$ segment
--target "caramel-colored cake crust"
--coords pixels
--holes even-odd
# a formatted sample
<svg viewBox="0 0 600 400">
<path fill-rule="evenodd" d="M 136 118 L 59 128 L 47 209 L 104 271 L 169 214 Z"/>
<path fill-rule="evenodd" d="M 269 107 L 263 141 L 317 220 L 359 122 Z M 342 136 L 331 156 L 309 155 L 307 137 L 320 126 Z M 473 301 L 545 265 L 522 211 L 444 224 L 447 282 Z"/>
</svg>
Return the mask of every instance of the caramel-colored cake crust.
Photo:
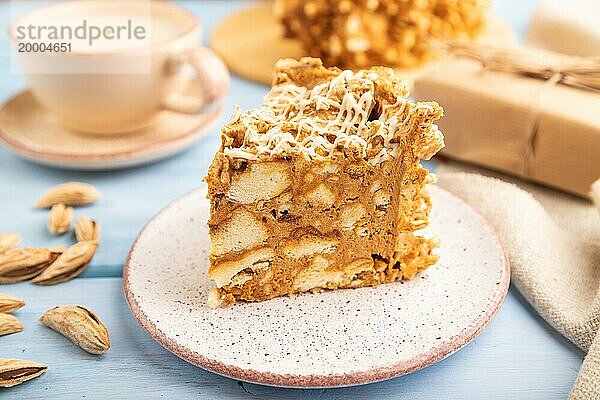
<svg viewBox="0 0 600 400">
<path fill-rule="evenodd" d="M 424 63 L 432 57 L 431 46 L 432 40 L 441 39 L 471 40 L 482 31 L 489 0 L 275 0 L 274 12 L 283 25 L 287 37 L 299 40 L 308 55 L 322 58 L 327 65 L 336 65 L 354 69 L 367 67 L 373 65 L 388 65 L 398 67 L 415 67 Z"/>
<path fill-rule="evenodd" d="M 430 205 L 426 185 L 434 179 L 419 163 L 420 159 L 430 157 L 443 146 L 443 137 L 433 122 L 443 114 L 437 103 L 409 103 L 407 85 L 396 78 L 391 69 L 377 68 L 356 73 L 324 68 L 318 59 L 281 60 L 278 65 L 273 87 L 261 108 L 243 114 L 238 111 L 222 131 L 222 145 L 211 166 L 207 178 L 211 211 L 209 225 L 211 238 L 210 275 L 218 287 L 210 294 L 209 303 L 214 306 L 239 300 L 260 301 L 283 295 L 327 289 L 368 286 L 410 278 L 437 261 L 437 256 L 432 253 L 437 241 L 417 236 L 413 233 L 426 226 Z"/>
</svg>

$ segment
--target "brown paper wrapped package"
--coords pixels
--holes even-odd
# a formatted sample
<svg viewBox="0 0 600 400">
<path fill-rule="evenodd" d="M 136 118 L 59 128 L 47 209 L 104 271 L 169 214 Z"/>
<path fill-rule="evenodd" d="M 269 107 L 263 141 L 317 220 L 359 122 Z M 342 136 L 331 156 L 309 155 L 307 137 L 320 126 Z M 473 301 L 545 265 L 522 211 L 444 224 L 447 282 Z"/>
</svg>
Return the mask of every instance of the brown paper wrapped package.
<svg viewBox="0 0 600 400">
<path fill-rule="evenodd" d="M 434 98 L 444 107 L 446 115 L 440 125 L 446 139 L 446 148 L 441 152 L 446 156 L 509 173 L 581 196 L 588 197 L 590 185 L 600 176 L 600 94 L 559 84 L 551 85 L 546 81 L 508 73 L 485 70 L 479 62 L 462 59 L 448 59 L 437 68 L 415 82 L 414 95 L 417 99 Z M 561 59 L 557 54 L 545 53 L 536 53 L 551 65 Z"/>
</svg>

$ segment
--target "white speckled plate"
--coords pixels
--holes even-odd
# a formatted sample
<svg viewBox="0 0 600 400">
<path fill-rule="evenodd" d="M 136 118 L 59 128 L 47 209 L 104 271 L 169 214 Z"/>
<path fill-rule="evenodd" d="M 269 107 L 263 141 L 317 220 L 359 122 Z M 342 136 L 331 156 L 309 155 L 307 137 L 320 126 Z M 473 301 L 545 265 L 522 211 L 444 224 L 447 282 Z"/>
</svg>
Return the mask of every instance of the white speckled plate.
<svg viewBox="0 0 600 400">
<path fill-rule="evenodd" d="M 207 295 L 212 286 L 207 276 L 209 240 L 207 227 L 208 209 L 205 188 L 181 197 L 163 210 L 148 223 L 134 243 L 124 268 L 124 290 L 132 312 L 149 334 L 165 347 L 182 358 L 205 369 L 233 378 L 263 384 L 291 387 L 334 387 L 368 383 L 406 374 L 439 361 L 464 346 L 481 332 L 499 309 L 509 286 L 509 266 L 502 247 L 492 229 L 471 207 L 449 193 L 433 186 L 432 195 L 434 206 L 426 233 L 441 238 L 440 261 L 411 281 L 357 289 L 347 289 L 275 299 L 259 303 L 237 303 L 232 308 L 209 309 L 206 304 Z"/>
</svg>

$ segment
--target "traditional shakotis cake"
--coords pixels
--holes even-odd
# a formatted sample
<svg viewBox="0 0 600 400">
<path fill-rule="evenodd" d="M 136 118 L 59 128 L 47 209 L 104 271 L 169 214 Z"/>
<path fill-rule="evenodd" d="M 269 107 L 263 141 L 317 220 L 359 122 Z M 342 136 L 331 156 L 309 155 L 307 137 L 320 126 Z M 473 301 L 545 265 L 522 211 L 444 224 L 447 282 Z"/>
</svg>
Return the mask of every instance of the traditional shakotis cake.
<svg viewBox="0 0 600 400">
<path fill-rule="evenodd" d="M 286 36 L 300 41 L 307 55 L 321 57 L 326 64 L 346 67 L 354 69 L 375 65 L 387 65 L 397 67 L 415 67 L 429 60 L 432 55 L 430 43 L 432 39 L 473 39 L 482 31 L 489 0 L 275 0 L 274 12 L 284 26 Z"/>
<path fill-rule="evenodd" d="M 283 295 L 327 289 L 363 287 L 410 278 L 438 260 L 432 252 L 437 242 L 414 234 L 427 225 L 430 206 L 426 185 L 435 179 L 418 163 L 422 159 L 428 159 L 443 147 L 443 137 L 434 122 L 444 113 L 436 102 L 411 103 L 406 99 L 409 93 L 407 83 L 397 78 L 392 69 L 377 67 L 357 72 L 324 68 L 320 59 L 304 58 L 300 60 L 285 59 L 278 61 L 271 91 L 266 95 L 260 108 L 241 113 L 237 108 L 232 120 L 222 128 L 222 144 L 213 161 L 206 178 L 211 206 L 209 223 L 211 246 L 209 275 L 217 285 L 209 297 L 209 306 L 238 301 L 260 301 Z"/>
</svg>

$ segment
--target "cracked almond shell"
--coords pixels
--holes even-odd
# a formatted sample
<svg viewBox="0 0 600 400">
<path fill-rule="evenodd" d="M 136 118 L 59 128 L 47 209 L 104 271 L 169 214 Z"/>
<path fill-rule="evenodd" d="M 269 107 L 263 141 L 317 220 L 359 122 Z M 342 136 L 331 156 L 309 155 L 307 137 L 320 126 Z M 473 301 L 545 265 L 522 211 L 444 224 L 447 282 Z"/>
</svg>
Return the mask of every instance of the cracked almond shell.
<svg viewBox="0 0 600 400">
<path fill-rule="evenodd" d="M 54 248 L 50 249 L 44 248 L 24 248 L 22 249 L 12 249 L 0 254 L 0 283 L 14 283 L 30 279 L 36 277 L 58 258 L 60 254 L 60 248 Z"/>
<path fill-rule="evenodd" d="M 44 364 L 33 361 L 25 360 L 0 358 L 0 387 L 11 387 L 35 378 L 47 371 L 48 366 Z"/>
<path fill-rule="evenodd" d="M 87 241 L 85 242 L 79 242 L 73 245 L 66 250 L 51 264 L 40 274 L 31 281 L 41 285 L 51 285 L 67 281 L 77 276 L 82 273 L 91 261 L 99 244 L 95 241 Z"/>
<path fill-rule="evenodd" d="M 110 340 L 108 331 L 104 324 L 96 314 L 86 307 L 75 305 L 67 305 L 65 306 L 57 306 L 50 309 L 40 318 L 40 322 L 50 328 L 60 333 L 82 349 L 92 354 L 101 354 L 110 348 Z"/>
</svg>

